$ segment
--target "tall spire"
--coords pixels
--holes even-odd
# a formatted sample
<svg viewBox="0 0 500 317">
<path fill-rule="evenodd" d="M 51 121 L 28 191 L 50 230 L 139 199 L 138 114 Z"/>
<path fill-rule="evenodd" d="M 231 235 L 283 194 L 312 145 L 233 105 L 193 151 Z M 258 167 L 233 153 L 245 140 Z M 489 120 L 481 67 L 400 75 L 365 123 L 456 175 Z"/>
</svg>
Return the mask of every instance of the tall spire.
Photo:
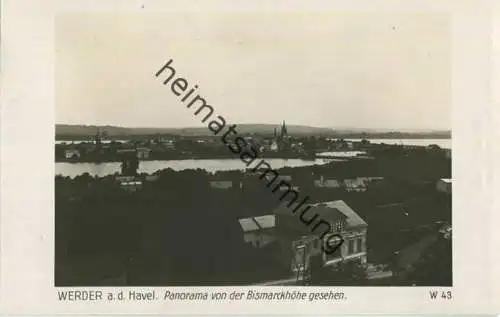
<svg viewBox="0 0 500 317">
<path fill-rule="evenodd" d="M 283 138 L 289 135 L 287 133 L 286 123 L 285 125 L 285 120 L 283 120 L 283 122 L 281 130 L 281 137 Z"/>
</svg>

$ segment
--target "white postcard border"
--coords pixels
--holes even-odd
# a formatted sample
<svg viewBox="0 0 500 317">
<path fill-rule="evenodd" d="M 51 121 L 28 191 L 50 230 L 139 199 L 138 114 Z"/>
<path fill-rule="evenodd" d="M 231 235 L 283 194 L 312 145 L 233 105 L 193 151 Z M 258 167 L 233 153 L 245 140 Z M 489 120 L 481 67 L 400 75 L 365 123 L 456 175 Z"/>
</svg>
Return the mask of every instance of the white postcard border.
<svg viewBox="0 0 500 317">
<path fill-rule="evenodd" d="M 2 53 L 1 194 L 0 303 L 2 312 L 19 314 L 38 313 L 148 313 L 205 315 L 218 314 L 278 314 L 415 313 L 490 313 L 495 311 L 496 299 L 500 298 L 499 287 L 492 284 L 495 265 L 499 263 L 499 253 L 495 247 L 493 219 L 493 179 L 486 168 L 493 165 L 488 156 L 492 142 L 490 114 L 490 19 L 488 1 L 427 1 L 423 0 L 391 1 L 374 0 L 362 1 L 215 1 L 87 1 L 11 1 L 3 1 L 2 14 Z M 335 11 L 448 12 L 452 15 L 453 129 L 453 174 L 454 182 L 453 207 L 453 268 L 454 284 L 453 288 L 411 287 L 338 287 L 306 288 L 321 290 L 339 289 L 345 292 L 349 300 L 334 302 L 295 303 L 279 302 L 180 302 L 160 301 L 152 303 L 100 303 L 82 302 L 66 303 L 57 301 L 57 290 L 53 286 L 54 230 L 54 156 L 53 151 L 54 129 L 54 15 L 61 12 L 100 11 L 116 12 L 197 11 L 289 11 L 308 10 Z M 428 296 L 429 290 L 451 290 L 453 294 L 453 301 L 431 301 Z M 217 288 L 217 290 L 247 290 L 256 287 Z M 175 288 L 158 288 L 158 293 L 162 290 Z M 278 290 L 282 288 L 264 288 Z"/>
</svg>

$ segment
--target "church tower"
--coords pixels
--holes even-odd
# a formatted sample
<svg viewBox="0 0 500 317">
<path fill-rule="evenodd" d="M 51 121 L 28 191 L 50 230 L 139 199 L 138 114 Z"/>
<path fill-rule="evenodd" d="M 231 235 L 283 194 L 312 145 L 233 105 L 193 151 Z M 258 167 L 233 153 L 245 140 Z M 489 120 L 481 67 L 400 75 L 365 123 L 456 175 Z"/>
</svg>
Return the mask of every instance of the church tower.
<svg viewBox="0 0 500 317">
<path fill-rule="evenodd" d="M 281 137 L 283 139 L 287 137 L 288 137 L 288 135 L 285 121 L 284 120 L 281 128 L 280 138 Z"/>
</svg>

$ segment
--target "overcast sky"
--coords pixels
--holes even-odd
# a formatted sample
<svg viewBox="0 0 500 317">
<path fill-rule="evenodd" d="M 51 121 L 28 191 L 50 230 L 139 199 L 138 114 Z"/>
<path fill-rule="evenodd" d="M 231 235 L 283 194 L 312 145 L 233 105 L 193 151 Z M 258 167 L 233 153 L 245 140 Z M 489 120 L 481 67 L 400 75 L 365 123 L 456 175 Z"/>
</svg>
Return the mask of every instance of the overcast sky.
<svg viewBox="0 0 500 317">
<path fill-rule="evenodd" d="M 278 124 L 283 120 L 290 124 L 337 128 L 402 129 L 451 129 L 450 64 L 450 25 L 447 15 L 430 14 L 262 13 L 214 13 L 158 14 L 152 13 L 82 14 L 61 14 L 56 20 L 56 123 L 112 125 L 136 127 L 173 127 L 204 126 L 170 89 L 153 76 L 171 57 L 178 76 L 186 78 L 190 86 L 199 85 L 197 92 L 215 108 L 217 113 L 232 123 L 265 123 Z"/>
</svg>

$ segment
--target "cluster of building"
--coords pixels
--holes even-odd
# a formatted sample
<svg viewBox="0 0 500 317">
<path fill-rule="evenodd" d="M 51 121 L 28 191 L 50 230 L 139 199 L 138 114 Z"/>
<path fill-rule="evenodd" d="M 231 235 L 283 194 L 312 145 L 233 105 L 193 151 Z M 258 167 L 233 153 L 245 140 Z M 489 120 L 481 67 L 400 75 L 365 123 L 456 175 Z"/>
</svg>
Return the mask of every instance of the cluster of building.
<svg viewBox="0 0 500 317">
<path fill-rule="evenodd" d="M 269 214 L 257 217 L 244 218 L 239 220 L 243 235 L 243 240 L 259 250 L 276 244 L 283 255 L 282 259 L 289 268 L 291 275 L 296 275 L 304 280 L 308 279 L 315 268 L 322 268 L 332 266 L 344 261 L 354 261 L 363 266 L 367 264 L 367 251 L 366 246 L 368 225 L 355 211 L 342 200 L 308 204 L 308 213 L 319 215 L 322 219 L 331 223 L 329 233 L 312 231 L 306 225 L 298 220 L 298 214 L 294 214 L 285 204 L 281 204 Z M 342 237 L 343 241 L 337 249 L 330 254 L 324 251 L 329 240 L 333 235 Z"/>
<path fill-rule="evenodd" d="M 319 188 L 342 189 L 351 192 L 363 192 L 367 190 L 368 186 L 372 183 L 382 181 L 384 177 L 360 177 L 344 179 L 330 178 L 322 175 L 312 181 L 315 188 Z M 229 180 L 214 180 L 210 181 L 210 187 L 216 189 L 243 189 L 245 186 L 245 179 L 237 181 Z M 280 175 L 279 179 L 290 184 L 292 183 L 292 175 Z M 285 185 L 280 189 L 286 190 L 291 189 Z M 298 186 L 292 186 L 292 189 L 298 190 Z M 260 175 L 252 175 L 257 177 Z"/>
<path fill-rule="evenodd" d="M 180 137 L 165 138 L 160 136 L 134 141 L 112 141 L 103 139 L 103 134 L 98 130 L 89 142 L 74 143 L 64 145 L 64 159 L 68 161 L 78 161 L 89 156 L 117 156 L 133 151 L 139 160 L 149 160 L 153 152 L 156 157 L 164 157 L 165 154 L 172 153 L 188 154 L 194 152 L 211 153 L 211 151 L 227 147 L 219 138 L 213 137 Z M 285 121 L 283 121 L 279 129 L 275 128 L 272 136 L 257 135 L 255 134 L 242 136 L 248 145 L 253 147 L 261 153 L 273 153 L 287 155 L 312 156 L 305 150 L 307 141 L 303 138 L 295 138 L 289 135 Z M 318 148 L 314 151 L 345 150 L 352 150 L 356 148 L 355 143 L 347 141 L 330 138 L 320 138 L 313 141 Z"/>
<path fill-rule="evenodd" d="M 359 264 L 364 268 L 368 279 L 392 277 L 393 272 L 384 265 L 377 268 L 367 262 L 367 236 L 368 224 L 347 204 L 341 200 L 316 203 L 307 204 L 309 217 L 316 214 L 331 224 L 330 231 L 326 234 L 315 233 L 302 222 L 298 221 L 299 213 L 293 213 L 291 208 L 284 202 L 268 214 L 260 216 L 239 219 L 243 241 L 247 243 L 256 249 L 263 250 L 277 246 L 280 251 L 280 255 L 289 269 L 290 276 L 297 276 L 297 281 L 307 281 L 315 272 L 314 268 L 335 269 L 336 264 L 348 262 L 354 262 Z M 331 235 L 339 235 L 344 241 L 337 250 L 331 254 L 324 252 L 324 244 Z M 452 188 L 452 179 L 441 179 L 436 182 L 436 190 L 446 194 L 451 194 Z M 440 227 L 439 235 L 445 239 L 451 239 L 452 232 L 451 225 L 447 223 Z M 403 208 L 401 212 L 391 213 L 392 217 L 399 215 L 403 217 L 409 217 Z M 337 184 L 334 180 L 330 180 L 333 188 Z M 365 178 L 376 181 L 383 178 Z M 393 204 L 400 208 L 399 204 Z"/>
<path fill-rule="evenodd" d="M 126 155 L 133 153 L 138 159 L 143 160 L 149 159 L 153 151 L 161 152 L 174 151 L 176 148 L 176 144 L 174 140 L 156 137 L 151 140 L 129 141 L 115 141 L 103 139 L 103 134 L 98 130 L 89 142 L 81 142 L 66 144 L 64 144 L 64 158 L 69 161 L 79 161 L 82 157 L 90 155 L 109 155 L 110 153 L 117 156 Z"/>
<path fill-rule="evenodd" d="M 143 188 L 143 184 L 146 182 L 153 182 L 159 179 L 159 175 L 155 175 L 135 176 L 124 176 L 120 175 L 122 176 L 117 176 L 115 179 L 122 189 L 129 192 L 135 192 Z"/>
</svg>

